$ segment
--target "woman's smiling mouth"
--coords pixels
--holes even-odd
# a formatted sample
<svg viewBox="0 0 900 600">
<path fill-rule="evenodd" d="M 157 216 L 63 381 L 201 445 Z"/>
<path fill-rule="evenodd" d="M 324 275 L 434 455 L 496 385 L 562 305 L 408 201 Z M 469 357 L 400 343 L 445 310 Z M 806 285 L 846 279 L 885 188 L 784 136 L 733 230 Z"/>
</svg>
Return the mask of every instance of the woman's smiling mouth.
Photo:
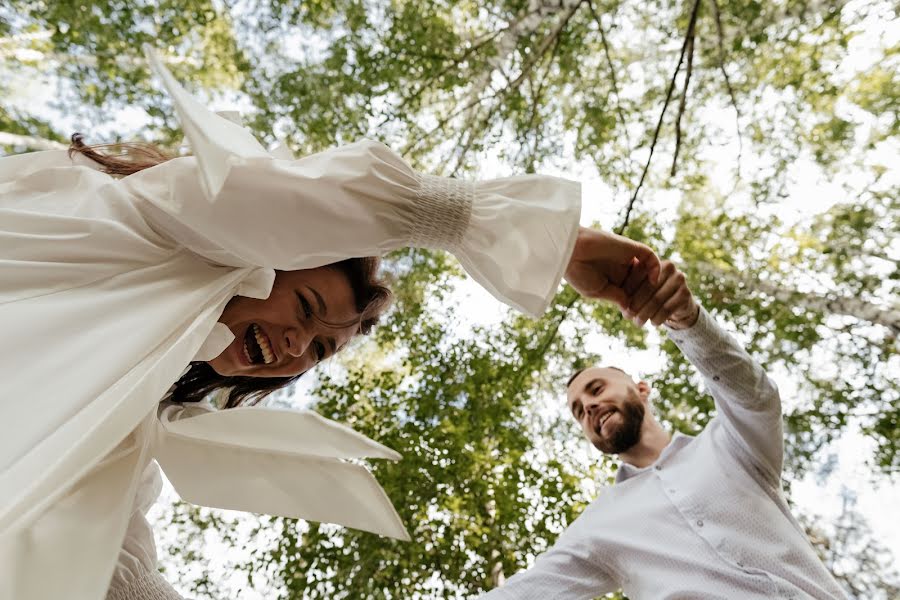
<svg viewBox="0 0 900 600">
<path fill-rule="evenodd" d="M 246 330 L 243 346 L 244 357 L 251 365 L 268 364 L 272 364 L 276 358 L 272 348 L 271 341 L 264 331 L 257 324 L 253 323 Z"/>
</svg>

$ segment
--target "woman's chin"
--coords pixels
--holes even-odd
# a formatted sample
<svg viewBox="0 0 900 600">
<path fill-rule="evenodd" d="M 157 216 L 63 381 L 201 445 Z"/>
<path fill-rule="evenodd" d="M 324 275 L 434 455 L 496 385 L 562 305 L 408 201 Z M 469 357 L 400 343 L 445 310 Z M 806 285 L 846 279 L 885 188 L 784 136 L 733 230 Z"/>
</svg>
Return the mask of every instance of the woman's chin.
<svg viewBox="0 0 900 600">
<path fill-rule="evenodd" d="M 240 376 L 246 372 L 250 365 L 243 353 L 243 344 L 235 340 L 217 357 L 207 362 L 218 375 L 225 377 Z"/>
</svg>

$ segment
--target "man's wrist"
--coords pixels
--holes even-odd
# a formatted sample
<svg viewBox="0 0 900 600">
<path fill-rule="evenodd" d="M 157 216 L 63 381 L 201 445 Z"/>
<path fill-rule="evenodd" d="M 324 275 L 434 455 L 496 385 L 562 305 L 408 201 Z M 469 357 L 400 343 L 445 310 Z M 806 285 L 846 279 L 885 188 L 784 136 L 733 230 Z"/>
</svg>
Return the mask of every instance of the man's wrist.
<svg viewBox="0 0 900 600">
<path fill-rule="evenodd" d="M 690 315 L 682 319 L 676 320 L 670 320 L 666 323 L 670 329 L 677 330 L 684 330 L 694 326 L 698 320 L 700 312 L 700 307 L 698 303 L 694 302 L 693 305 L 693 309 L 690 314 Z"/>
</svg>

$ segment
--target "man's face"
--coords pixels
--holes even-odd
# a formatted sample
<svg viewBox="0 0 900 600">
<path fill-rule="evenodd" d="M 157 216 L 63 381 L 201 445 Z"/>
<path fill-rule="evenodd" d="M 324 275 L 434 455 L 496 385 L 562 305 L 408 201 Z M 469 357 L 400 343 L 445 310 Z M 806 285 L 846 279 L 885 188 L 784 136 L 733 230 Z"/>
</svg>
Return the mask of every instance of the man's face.
<svg viewBox="0 0 900 600">
<path fill-rule="evenodd" d="M 586 369 L 577 375 L 570 383 L 567 392 L 568 406 L 572 415 L 579 424 L 588 440 L 601 451 L 607 454 L 617 454 L 627 451 L 639 441 L 642 424 L 646 409 L 646 400 L 650 388 L 643 382 L 637 384 L 626 374 L 616 369 L 594 367 Z"/>
</svg>

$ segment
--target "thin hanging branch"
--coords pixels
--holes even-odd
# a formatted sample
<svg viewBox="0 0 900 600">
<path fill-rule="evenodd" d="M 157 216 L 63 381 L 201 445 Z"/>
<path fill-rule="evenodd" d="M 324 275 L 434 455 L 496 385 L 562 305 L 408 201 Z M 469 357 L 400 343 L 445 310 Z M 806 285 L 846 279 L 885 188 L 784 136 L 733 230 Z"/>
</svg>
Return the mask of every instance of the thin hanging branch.
<svg viewBox="0 0 900 600">
<path fill-rule="evenodd" d="M 472 121 L 463 128 L 460 141 L 467 135 L 467 142 L 457 155 L 457 159 L 454 167 L 447 176 L 454 177 L 462 167 L 464 159 L 472 145 L 476 134 L 488 126 L 495 113 L 501 108 L 501 100 L 519 88 L 527 78 L 531 76 L 534 68 L 545 57 L 552 44 L 551 61 L 555 55 L 561 41 L 562 33 L 569 21 L 580 6 L 581 1 L 570 8 L 551 31 L 541 42 L 538 48 L 524 66 L 521 73 L 504 87 L 489 97 L 499 99 L 489 110 L 488 114 L 480 121 L 480 126 L 475 126 Z M 482 107 L 478 106 L 479 113 Z"/>
<path fill-rule="evenodd" d="M 625 217 L 620 229 L 622 232 L 627 227 L 633 207 L 637 199 L 640 190 L 647 175 L 666 111 L 672 96 L 677 77 L 685 57 L 689 40 L 693 37 L 700 4 L 700 0 L 695 0 L 692 10 L 687 32 L 683 43 L 679 60 L 670 82 L 667 94 L 652 140 L 648 157 L 641 176 L 627 207 Z"/>
<path fill-rule="evenodd" d="M 614 65 L 611 58 L 611 54 L 602 22 L 599 15 L 595 10 L 592 0 L 588 0 L 588 6 L 597 25 L 600 36 L 605 58 L 608 66 L 613 91 L 616 97 L 616 111 L 622 125 L 629 151 L 632 147 L 628 134 L 627 123 L 621 105 L 621 94 L 619 90 L 618 82 Z"/>
<path fill-rule="evenodd" d="M 724 35 L 721 20 L 719 6 L 717 0 L 711 0 L 717 31 L 718 61 L 735 113 L 736 123 L 736 131 L 739 145 L 737 161 L 737 168 L 736 179 L 740 181 L 741 175 L 741 166 L 743 150 L 743 141 L 741 125 L 741 116 L 732 85 L 724 63 Z"/>
<path fill-rule="evenodd" d="M 580 2 L 568 10 L 566 14 L 556 26 L 544 39 L 537 50 L 525 64 L 519 76 L 507 84 L 504 88 L 489 94 L 475 98 L 462 107 L 456 109 L 438 121 L 436 125 L 423 133 L 419 134 L 415 139 L 407 143 L 402 150 L 400 154 L 407 154 L 416 148 L 426 139 L 435 133 L 442 130 L 453 118 L 489 100 L 501 100 L 520 86 L 529 74 L 539 59 L 541 59 L 560 34 L 572 16 L 580 6 Z M 492 107 L 491 112 L 496 109 Z"/>
<path fill-rule="evenodd" d="M 685 110 L 690 80 L 692 73 L 692 67 L 694 52 L 695 36 L 693 32 L 689 39 L 687 55 L 686 74 L 682 93 L 680 99 L 678 113 L 676 119 L 676 142 L 670 174 L 670 176 L 675 176 L 677 169 L 677 163 L 681 145 L 682 137 L 681 123 Z"/>
<path fill-rule="evenodd" d="M 454 58 L 440 70 L 432 74 L 419 84 L 416 90 L 409 95 L 401 98 L 393 110 L 386 114 L 376 128 L 383 126 L 392 119 L 397 119 L 400 111 L 416 100 L 423 94 L 430 84 L 438 80 L 455 68 L 459 66 L 475 53 L 504 33 L 517 26 L 522 20 L 535 13 L 539 9 L 534 9 L 519 16 L 500 28 L 483 36 L 481 40 L 475 40 L 458 56 Z"/>
</svg>

